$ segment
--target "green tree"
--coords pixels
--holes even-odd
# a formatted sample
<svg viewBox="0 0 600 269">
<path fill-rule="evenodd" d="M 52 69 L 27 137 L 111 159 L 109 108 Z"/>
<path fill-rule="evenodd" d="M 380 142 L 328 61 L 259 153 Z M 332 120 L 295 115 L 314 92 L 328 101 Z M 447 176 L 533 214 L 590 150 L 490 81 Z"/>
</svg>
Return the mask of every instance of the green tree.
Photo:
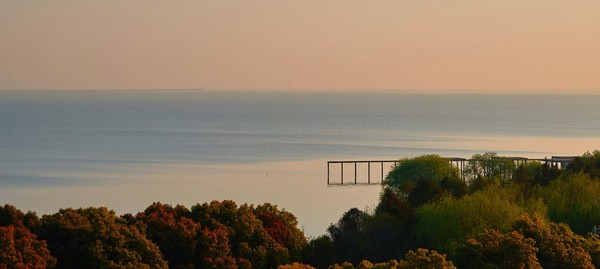
<svg viewBox="0 0 600 269">
<path fill-rule="evenodd" d="M 568 224 L 572 230 L 581 235 L 584 235 L 592 230 L 592 226 L 600 224 L 600 181 L 591 179 L 588 175 L 582 174 L 574 174 L 554 181 L 547 187 L 538 189 L 548 207 L 548 214 L 551 220 L 558 222 L 563 222 Z"/>
<path fill-rule="evenodd" d="M 563 172 L 556 164 L 552 164 L 549 162 L 542 163 L 537 161 L 532 162 L 528 162 L 520 165 L 515 171 L 513 178 L 513 180 L 523 186 L 537 186 L 535 185 L 546 186 L 550 184 L 550 183 L 561 176 Z"/>
<path fill-rule="evenodd" d="M 417 246 L 430 248 L 450 254 L 452 258 L 457 248 L 469 238 L 473 238 L 487 229 L 494 229 L 504 232 L 511 230 L 511 224 L 525 212 L 545 214 L 545 206 L 539 201 L 521 200 L 518 189 L 510 187 L 502 187 L 495 184 L 485 189 L 459 198 L 447 196 L 437 201 L 422 206 L 416 210 L 416 222 L 413 235 Z"/>
<path fill-rule="evenodd" d="M 43 216 L 41 220 L 40 237 L 47 241 L 49 249 L 58 259 L 57 268 L 167 268 L 167 264 L 163 259 L 158 247 L 146 238 L 137 226 L 126 225 L 126 221 L 115 216 L 115 212 L 102 207 L 98 208 L 91 207 L 84 209 L 62 209 L 56 214 Z"/>
<path fill-rule="evenodd" d="M 496 153 L 490 152 L 482 154 L 476 154 L 471 157 L 467 164 L 465 171 L 465 175 L 468 180 L 483 179 L 510 179 L 516 169 L 516 166 L 513 160 L 505 157 L 499 156 Z"/>
<path fill-rule="evenodd" d="M 583 154 L 584 155 L 575 158 L 573 162 L 568 165 L 566 170 L 572 173 L 577 173 L 582 172 L 589 175 L 592 178 L 596 179 L 600 179 L 600 151 L 596 149 L 593 153 L 587 152 Z"/>
<path fill-rule="evenodd" d="M 407 195 L 410 193 L 420 179 L 428 179 L 437 183 L 441 182 L 444 178 L 458 178 L 458 169 L 450 164 L 448 160 L 437 155 L 424 155 L 413 158 L 401 159 L 398 166 L 388 173 L 384 182 L 384 186 L 391 189 L 400 194 L 401 193 Z"/>
</svg>

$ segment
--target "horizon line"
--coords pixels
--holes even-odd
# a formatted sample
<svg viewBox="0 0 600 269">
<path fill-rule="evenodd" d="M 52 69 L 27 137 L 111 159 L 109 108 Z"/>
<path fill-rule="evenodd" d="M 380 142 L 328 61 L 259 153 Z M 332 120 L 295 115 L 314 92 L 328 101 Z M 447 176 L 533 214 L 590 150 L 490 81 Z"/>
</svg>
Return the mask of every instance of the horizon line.
<svg viewBox="0 0 600 269">
<path fill-rule="evenodd" d="M 600 88 L 558 88 L 536 89 L 374 89 L 343 89 L 339 88 L 307 89 L 296 88 L 298 89 L 252 88 L 240 88 L 236 89 L 230 88 L 111 88 L 107 89 L 97 88 L 84 88 L 80 89 L 74 88 L 50 88 L 46 89 L 40 88 L 30 88 L 26 89 L 0 89 L 0 92 L 129 92 L 164 92 L 168 91 L 173 92 L 274 92 L 283 93 L 287 92 L 291 93 L 296 92 L 332 92 L 361 93 L 411 93 L 452 94 L 548 94 L 600 94 Z"/>
</svg>

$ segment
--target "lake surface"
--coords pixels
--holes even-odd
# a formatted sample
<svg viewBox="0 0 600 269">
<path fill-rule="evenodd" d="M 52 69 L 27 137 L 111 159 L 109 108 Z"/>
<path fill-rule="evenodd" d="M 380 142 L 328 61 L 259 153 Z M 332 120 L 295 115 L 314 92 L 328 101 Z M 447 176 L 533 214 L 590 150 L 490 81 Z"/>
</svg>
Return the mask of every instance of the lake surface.
<svg viewBox="0 0 600 269">
<path fill-rule="evenodd" d="M 600 148 L 600 95 L 566 94 L 381 93 L 307 92 L 260 92 L 166 91 L 0 91 L 0 202 L 13 204 L 23 210 L 33 210 L 41 214 L 52 213 L 63 207 L 106 206 L 122 213 L 137 213 L 155 201 L 190 206 L 198 202 L 227 199 L 251 203 L 271 202 L 294 213 L 307 234 L 312 236 L 324 233 L 328 224 L 334 222 L 350 207 L 367 208 L 376 204 L 380 186 L 326 187 L 327 160 L 354 159 L 394 159 L 432 153 L 455 157 L 469 157 L 474 154 L 492 151 L 501 155 L 540 158 L 556 155 L 577 155 Z"/>
</svg>

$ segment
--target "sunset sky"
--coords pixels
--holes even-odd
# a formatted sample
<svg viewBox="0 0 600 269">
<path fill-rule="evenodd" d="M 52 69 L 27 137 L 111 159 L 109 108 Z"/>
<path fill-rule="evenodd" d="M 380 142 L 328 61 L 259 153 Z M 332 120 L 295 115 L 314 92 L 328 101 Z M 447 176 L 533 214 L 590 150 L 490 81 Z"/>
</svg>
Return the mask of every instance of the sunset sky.
<svg viewBox="0 0 600 269">
<path fill-rule="evenodd" d="M 54 0 L 50 1 L 16 1 L 0 0 L 0 89 L 250 89 L 281 90 L 298 89 L 471 90 L 542 90 L 561 89 L 600 90 L 600 1 L 529 0 L 521 1 L 495 0 L 460 1 L 437 0 L 385 0 L 380 1 L 350 0 L 294 0 L 158 1 L 135 0 L 87 1 Z"/>
</svg>

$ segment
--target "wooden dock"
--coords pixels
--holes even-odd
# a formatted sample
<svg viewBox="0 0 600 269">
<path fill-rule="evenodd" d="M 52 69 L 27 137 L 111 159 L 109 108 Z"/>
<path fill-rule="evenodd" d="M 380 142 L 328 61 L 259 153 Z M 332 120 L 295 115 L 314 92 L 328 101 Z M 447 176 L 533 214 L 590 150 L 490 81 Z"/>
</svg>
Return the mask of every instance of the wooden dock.
<svg viewBox="0 0 600 269">
<path fill-rule="evenodd" d="M 336 186 L 359 185 L 375 185 L 382 184 L 387 174 L 403 161 L 399 159 L 397 160 L 347 160 L 327 161 L 327 185 Z M 500 158 L 512 160 L 517 167 L 528 162 L 538 162 L 551 164 L 563 169 L 574 160 L 575 156 L 553 156 L 550 158 L 536 159 L 521 157 L 502 157 Z M 469 162 L 476 160 L 457 157 L 445 157 L 445 159 L 459 170 L 461 178 L 465 179 L 465 169 Z M 360 172 L 361 176 L 359 178 L 359 173 L 362 165 L 366 171 Z M 354 175 L 348 180 L 346 177 L 349 173 Z M 334 176 L 338 180 L 331 181 Z"/>
</svg>

